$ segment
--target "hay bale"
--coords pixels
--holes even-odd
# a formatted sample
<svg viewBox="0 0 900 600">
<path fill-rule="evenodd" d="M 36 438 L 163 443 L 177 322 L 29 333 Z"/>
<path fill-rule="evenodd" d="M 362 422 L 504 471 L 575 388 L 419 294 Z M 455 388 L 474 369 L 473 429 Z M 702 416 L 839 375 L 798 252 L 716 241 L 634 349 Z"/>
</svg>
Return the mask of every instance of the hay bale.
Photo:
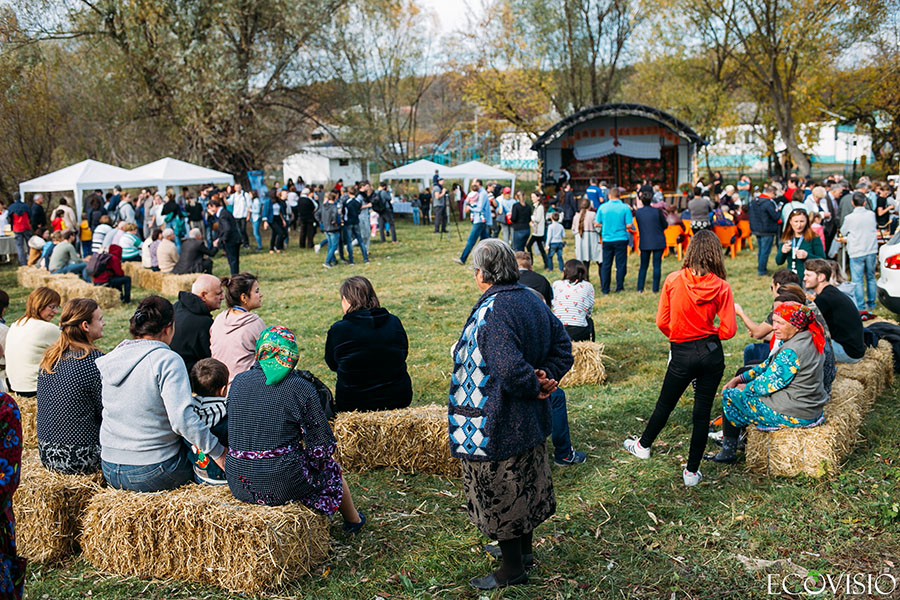
<svg viewBox="0 0 900 600">
<path fill-rule="evenodd" d="M 894 384 L 895 375 L 893 346 L 886 340 L 880 340 L 877 347 L 870 350 L 872 359 L 878 364 L 883 371 L 885 386 L 888 387 Z"/>
<path fill-rule="evenodd" d="M 451 457 L 449 449 L 447 408 L 438 404 L 390 411 L 339 413 L 333 426 L 338 448 L 335 458 L 348 471 L 365 471 L 382 467 L 394 468 L 405 473 L 427 473 L 451 477 L 460 477 L 459 461 Z"/>
<path fill-rule="evenodd" d="M 255 594 L 278 588 L 288 581 L 310 572 L 311 568 L 324 560 L 329 550 L 328 518 L 297 504 L 274 507 L 246 504 L 234 499 L 227 486 L 214 487 L 190 484 L 172 492 L 140 493 L 109 489 L 94 496 L 87 509 L 84 521 L 83 548 L 85 558 L 99 570 L 117 575 L 182 580 L 215 585 L 234 591 Z"/>
<path fill-rule="evenodd" d="M 35 397 L 23 397 L 9 391 L 9 394 L 16 402 L 19 408 L 23 435 L 23 449 L 31 449 L 37 447 L 36 427 L 36 414 L 37 410 Z"/>
<path fill-rule="evenodd" d="M 560 387 L 565 388 L 578 385 L 591 384 L 603 384 L 606 379 L 606 373 L 603 361 L 603 345 L 593 342 L 572 342 L 572 351 L 574 362 L 572 369 L 565 375 L 560 383 Z"/>
<path fill-rule="evenodd" d="M 20 266 L 17 270 L 17 282 L 20 287 L 32 289 L 46 285 L 46 280 L 53 275 L 46 270 L 31 266 Z"/>
<path fill-rule="evenodd" d="M 61 279 L 58 281 L 52 280 L 47 284 L 60 294 L 62 304 L 74 298 L 89 298 L 95 300 L 102 309 L 108 309 L 117 307 L 121 305 L 120 293 L 117 289 L 104 286 L 96 286 L 86 282 L 73 275 L 71 279 Z M 68 276 L 53 275 L 54 279 Z"/>
<path fill-rule="evenodd" d="M 199 274 L 183 274 L 179 275 L 169 274 L 165 274 L 162 279 L 161 292 L 163 296 L 177 297 L 180 291 L 185 291 L 190 292 L 192 286 Z"/>
<path fill-rule="evenodd" d="M 89 475 L 66 475 L 47 470 L 41 465 L 37 451 L 33 450 L 23 453 L 20 485 L 15 495 L 15 513 L 16 517 L 18 550 L 21 555 L 31 560 L 42 562 L 57 561 L 76 552 L 80 542 L 84 512 L 89 500 L 103 487 L 103 477 L 101 473 Z"/>
</svg>

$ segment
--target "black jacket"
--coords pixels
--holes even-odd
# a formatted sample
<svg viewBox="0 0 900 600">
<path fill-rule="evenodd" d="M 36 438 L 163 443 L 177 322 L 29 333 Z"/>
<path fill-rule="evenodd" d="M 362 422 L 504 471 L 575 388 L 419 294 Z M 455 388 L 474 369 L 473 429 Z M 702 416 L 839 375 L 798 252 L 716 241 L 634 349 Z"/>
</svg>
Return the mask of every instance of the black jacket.
<svg viewBox="0 0 900 600">
<path fill-rule="evenodd" d="M 179 259 L 171 271 L 174 274 L 182 274 L 211 272 L 203 267 L 206 266 L 211 267 L 211 261 L 206 259 L 208 265 L 204 265 L 204 256 L 213 256 L 217 253 L 218 249 L 209 250 L 203 240 L 191 238 L 183 241 L 181 252 Z"/>
<path fill-rule="evenodd" d="M 749 221 L 752 233 L 756 235 L 771 235 L 778 234 L 781 230 L 779 223 L 780 216 L 773 199 L 763 196 L 759 196 L 752 200 L 748 208 L 749 212 Z"/>
<path fill-rule="evenodd" d="M 39 203 L 33 203 L 31 210 L 30 220 L 32 228 L 36 230 L 41 227 L 47 228 L 47 222 L 45 210 Z"/>
<path fill-rule="evenodd" d="M 548 280 L 543 276 L 529 269 L 523 269 L 519 268 L 519 283 L 524 286 L 535 290 L 545 301 L 548 306 L 552 306 L 552 300 L 553 296 L 552 287 Z"/>
<path fill-rule="evenodd" d="M 186 367 L 189 372 L 197 361 L 211 356 L 210 345 L 210 331 L 213 321 L 210 311 L 204 303 L 201 298 L 190 292 L 180 291 L 174 307 L 174 313 L 175 333 L 169 348 L 183 358 Z"/>
<path fill-rule="evenodd" d="M 412 399 L 411 381 L 407 371 L 408 339 L 400 319 L 383 308 L 350 312 L 344 315 L 343 319 L 333 324 L 328 333 L 325 350 L 326 364 L 338 374 L 335 389 L 335 411 L 366 411 L 395 409 L 409 406 Z"/>
<path fill-rule="evenodd" d="M 316 208 L 314 203 L 308 196 L 300 196 L 297 207 L 300 220 L 303 222 L 315 222 L 315 212 Z"/>
<path fill-rule="evenodd" d="M 230 212 L 223 206 L 217 217 L 217 222 L 218 226 L 217 233 L 220 244 L 240 245 L 242 240 L 241 235 L 239 231 L 235 220 L 231 212 Z"/>
</svg>

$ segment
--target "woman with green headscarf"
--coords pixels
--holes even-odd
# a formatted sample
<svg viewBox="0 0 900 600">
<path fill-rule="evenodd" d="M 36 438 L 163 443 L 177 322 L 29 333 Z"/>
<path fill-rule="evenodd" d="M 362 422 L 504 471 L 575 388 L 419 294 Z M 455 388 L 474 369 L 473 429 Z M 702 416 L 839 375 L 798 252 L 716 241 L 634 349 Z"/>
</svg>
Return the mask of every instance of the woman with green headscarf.
<svg viewBox="0 0 900 600">
<path fill-rule="evenodd" d="M 317 392 L 312 382 L 294 369 L 300 357 L 294 334 L 286 327 L 276 326 L 264 330 L 256 343 L 256 361 L 249 371 L 237 374 L 228 392 L 228 432 L 230 448 L 226 460 L 226 476 L 233 495 L 240 500 L 254 504 L 279 505 L 297 501 L 311 508 L 330 515 L 339 510 L 344 519 L 343 529 L 350 533 L 357 533 L 365 522 L 365 516 L 357 511 L 339 465 L 332 457 L 336 449 L 336 443 Z"/>
</svg>

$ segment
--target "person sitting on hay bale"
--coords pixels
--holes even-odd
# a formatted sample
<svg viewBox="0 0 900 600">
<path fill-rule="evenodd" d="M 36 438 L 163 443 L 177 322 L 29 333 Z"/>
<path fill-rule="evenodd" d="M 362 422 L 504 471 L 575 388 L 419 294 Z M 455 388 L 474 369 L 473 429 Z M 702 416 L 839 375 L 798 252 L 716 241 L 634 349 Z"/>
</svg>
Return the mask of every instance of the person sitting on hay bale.
<svg viewBox="0 0 900 600">
<path fill-rule="evenodd" d="M 816 294 L 815 302 L 827 324 L 836 362 L 841 363 L 857 363 L 864 357 L 865 347 L 862 322 L 857 308 L 851 299 L 830 283 L 833 271 L 827 260 L 812 259 L 807 261 L 804 282 L 805 287 Z"/>
<path fill-rule="evenodd" d="M 122 247 L 122 258 L 123 262 L 136 262 L 141 260 L 141 241 L 137 234 L 138 229 L 136 224 L 127 222 L 120 223 L 120 228 L 123 233 L 118 239 L 117 243 Z"/>
<path fill-rule="evenodd" d="M 170 301 L 158 296 L 149 296 L 141 301 L 130 320 L 130 329 L 133 339 L 124 341 L 108 354 L 95 360 L 102 379 L 103 418 L 100 431 L 102 470 L 107 483 L 114 488 L 145 492 L 169 490 L 193 481 L 193 471 L 184 441 L 192 443 L 224 469 L 225 448 L 192 408 L 189 377 L 181 358 L 168 347 L 174 332 L 174 310 Z"/>
<path fill-rule="evenodd" d="M 0 573 L 0 588 L 3 598 L 13 600 L 22 600 L 26 571 L 26 560 L 17 555 L 16 534 L 16 524 L 13 509 L 13 496 L 20 483 L 23 432 L 19 407 L 11 396 L 4 393 L 0 395 L 0 435 L 5 441 L 0 447 L 0 462 L 3 466 L 0 482 L 0 554 L 3 558 Z"/>
<path fill-rule="evenodd" d="M 260 334 L 266 327 L 262 319 L 251 311 L 260 308 L 262 296 L 257 276 L 249 273 L 242 273 L 221 280 L 228 309 L 220 313 L 215 319 L 210 329 L 210 342 L 211 356 L 221 361 L 228 367 L 231 381 L 238 374 L 248 370 L 254 364 L 256 344 Z"/>
<path fill-rule="evenodd" d="M 563 324 L 567 333 L 573 341 L 594 341 L 595 336 L 594 325 L 591 316 L 594 304 L 594 287 L 587 279 L 587 267 L 581 260 L 571 259 L 565 263 L 561 279 L 552 283 L 553 294 L 552 307 L 553 312 Z"/>
<path fill-rule="evenodd" d="M 159 271 L 157 250 L 159 245 L 162 234 L 162 230 L 158 228 L 154 228 L 151 233 L 141 245 L 141 257 L 142 267 L 154 271 Z"/>
<path fill-rule="evenodd" d="M 104 247 L 108 247 L 110 244 L 106 238 L 114 233 L 110 217 L 104 213 L 99 219 L 99 223 L 93 231 L 92 240 L 92 253 L 99 253 Z"/>
<path fill-rule="evenodd" d="M 208 273 L 212 273 L 213 261 L 210 259 L 217 254 L 218 248 L 209 249 L 201 238 L 201 232 L 199 228 L 194 228 L 190 230 L 187 239 L 182 242 L 182 248 L 178 261 L 172 269 L 172 274 Z"/>
<path fill-rule="evenodd" d="M 80 259 L 74 245 L 76 235 L 73 230 L 67 230 L 61 233 L 62 239 L 54 248 L 49 261 L 49 269 L 51 273 L 56 274 L 76 273 L 81 275 L 82 279 L 86 282 L 90 283 L 90 278 L 86 271 L 87 264 Z"/>
<path fill-rule="evenodd" d="M 59 311 L 60 297 L 55 290 L 45 287 L 38 287 L 30 293 L 27 299 L 25 314 L 11 325 L 6 340 L 6 348 L 15 350 L 6 352 L 8 380 L 12 392 L 24 397 L 34 397 L 36 393 L 39 366 L 44 353 L 58 338 L 60 334 L 59 327 L 51 322 Z"/>
<path fill-rule="evenodd" d="M 294 334 L 284 326 L 266 328 L 259 337 L 256 346 L 255 361 L 251 369 L 237 375 L 231 384 L 227 404 L 229 449 L 225 467 L 228 484 L 235 498 L 251 504 L 280 505 L 297 501 L 310 508 L 329 515 L 339 511 L 344 520 L 343 529 L 349 533 L 359 533 L 367 519 L 356 508 L 340 467 L 332 457 L 336 449 L 336 442 L 326 417 L 321 400 L 313 384 L 294 369 L 299 359 L 299 352 Z"/>
<path fill-rule="evenodd" d="M 102 311 L 95 300 L 84 298 L 68 300 L 61 311 L 59 339 L 44 353 L 37 382 L 37 412 L 36 427 L 40 462 L 48 469 L 66 474 L 88 474 L 100 471 L 101 450 L 99 437 L 102 418 L 102 390 L 100 373 L 95 361 L 104 354 L 94 345 L 102 337 L 104 324 Z"/>
<path fill-rule="evenodd" d="M 173 269 L 178 262 L 179 258 L 178 248 L 175 242 L 176 238 L 174 230 L 170 228 L 166 228 L 163 232 L 161 241 L 157 249 L 157 254 L 159 270 L 164 273 L 171 273 Z"/>
<path fill-rule="evenodd" d="M 228 438 L 227 401 L 226 397 L 229 375 L 227 366 L 215 359 L 206 358 L 197 362 L 190 371 L 190 378 L 192 393 L 192 409 L 209 428 L 223 446 L 228 447 Z M 197 481 L 211 485 L 227 485 L 225 471 L 201 451 L 196 445 L 190 444 L 188 453 Z"/>
<path fill-rule="evenodd" d="M 40 259 L 42 257 L 44 246 L 51 243 L 51 231 L 42 228 L 35 230 L 34 234 L 30 236 L 27 243 L 29 250 L 27 265 L 40 267 Z"/>
<path fill-rule="evenodd" d="M 361 275 L 344 279 L 340 288 L 341 304 L 345 316 L 329 328 L 325 348 L 325 360 L 331 370 L 337 372 L 334 411 L 366 411 L 389 410 L 408 407 L 412 400 L 412 387 L 406 364 L 408 352 L 408 339 L 400 319 L 381 306 L 371 282 Z"/>
<path fill-rule="evenodd" d="M 224 297 L 222 282 L 219 278 L 206 274 L 198 275 L 192 286 L 191 292 L 181 291 L 174 306 L 175 318 L 175 333 L 170 347 L 182 357 L 189 372 L 199 360 L 211 357 L 210 336 L 210 329 L 213 323 L 211 312 L 220 308 Z"/>
<path fill-rule="evenodd" d="M 534 562 L 532 543 L 534 528 L 554 514 L 556 507 L 546 449 L 546 438 L 552 431 L 552 413 L 548 399 L 573 364 L 571 342 L 562 324 L 536 295 L 519 284 L 515 256 L 509 245 L 495 238 L 479 241 L 472 254 L 475 283 L 482 295 L 474 306 L 455 347 L 448 410 L 451 455 L 460 458 L 469 517 L 484 535 L 499 542 L 499 547 L 487 546 L 486 551 L 503 559 L 499 570 L 469 581 L 476 589 L 491 589 L 529 582 L 525 568 Z"/>
<path fill-rule="evenodd" d="M 123 270 L 121 261 L 122 251 L 121 247 L 117 245 L 111 245 L 108 250 L 109 257 L 101 266 L 98 272 L 94 273 L 93 280 L 95 286 L 105 286 L 114 288 L 120 290 L 120 298 L 123 303 L 127 304 L 131 302 L 131 277 L 125 274 Z"/>
<path fill-rule="evenodd" d="M 740 428 L 751 424 L 768 431 L 786 427 L 813 427 L 824 422 L 824 407 L 829 398 L 823 386 L 825 362 L 824 351 L 826 341 L 823 329 L 811 309 L 797 302 L 784 302 L 775 309 L 773 320 L 774 334 L 782 343 L 775 353 L 762 363 L 730 380 L 723 388 L 724 434 L 721 452 L 708 457 L 715 462 L 735 463 Z"/>
</svg>

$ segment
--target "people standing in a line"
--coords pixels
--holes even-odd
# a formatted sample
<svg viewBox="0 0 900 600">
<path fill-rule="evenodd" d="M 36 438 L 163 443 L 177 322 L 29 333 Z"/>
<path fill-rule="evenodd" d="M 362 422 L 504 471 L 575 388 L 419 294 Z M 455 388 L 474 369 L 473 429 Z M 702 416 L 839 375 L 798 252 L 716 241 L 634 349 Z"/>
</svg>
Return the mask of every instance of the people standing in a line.
<svg viewBox="0 0 900 600">
<path fill-rule="evenodd" d="M 234 185 L 234 192 L 229 199 L 232 209 L 232 215 L 235 221 L 241 237 L 241 243 L 245 249 L 249 249 L 249 241 L 246 229 L 247 220 L 252 199 L 249 193 L 244 191 L 240 183 Z"/>
<path fill-rule="evenodd" d="M 643 292 L 645 283 L 646 275 L 651 259 L 653 264 L 652 285 L 653 294 L 658 292 L 661 278 L 661 265 L 662 255 L 666 247 L 665 231 L 667 224 L 663 211 L 651 206 L 653 196 L 650 190 L 642 190 L 638 195 L 640 208 L 635 212 L 634 218 L 637 225 L 639 237 L 640 263 L 637 285 L 637 292 Z"/>
<path fill-rule="evenodd" d="M 765 187 L 764 191 L 751 201 L 748 208 L 748 214 L 751 233 L 756 236 L 758 257 L 757 262 L 757 276 L 764 276 L 768 275 L 767 267 L 770 254 L 775 241 L 781 230 L 779 222 L 779 213 L 774 198 L 775 188 L 770 184 Z"/>
<path fill-rule="evenodd" d="M 667 276 L 660 297 L 656 320 L 658 328 L 670 340 L 670 356 L 666 373 L 655 408 L 640 439 L 625 439 L 624 446 L 627 451 L 641 459 L 649 459 L 650 449 L 687 387 L 696 380 L 692 418 L 693 425 L 687 465 L 683 472 L 683 481 L 686 486 L 696 486 L 702 478 L 699 467 L 707 441 L 710 413 L 725 367 L 724 355 L 721 342 L 734 336 L 737 328 L 732 290 L 727 282 L 721 243 L 712 231 L 701 230 L 694 235 L 685 255 L 682 269 Z"/>
<path fill-rule="evenodd" d="M 860 312 L 874 310 L 876 306 L 876 293 L 875 270 L 878 254 L 878 245 L 876 213 L 867 208 L 867 199 L 865 195 L 856 191 L 852 196 L 854 211 L 844 218 L 841 233 L 846 239 L 846 251 L 849 258 L 851 275 L 855 288 L 855 300 L 857 308 Z"/>
<path fill-rule="evenodd" d="M 464 215 L 470 215 L 472 226 L 465 247 L 461 256 L 454 260 L 459 264 L 464 264 L 477 242 L 488 237 L 488 230 L 492 224 L 491 208 L 489 194 L 484 188 L 481 179 L 476 179 L 472 184 L 473 194 L 470 194 L 464 207 Z"/>
<path fill-rule="evenodd" d="M 47 287 L 38 287 L 29 294 L 26 303 L 25 314 L 10 325 L 6 340 L 5 351 L 9 389 L 20 396 L 35 397 L 39 366 L 45 351 L 59 338 L 60 330 L 52 321 L 59 311 L 60 297 L 56 291 Z"/>
<path fill-rule="evenodd" d="M 629 239 L 628 227 L 632 225 L 633 219 L 631 209 L 620 200 L 618 188 L 614 187 L 609 190 L 609 200 L 601 205 L 596 215 L 596 222 L 600 227 L 600 234 L 602 241 L 601 291 L 604 295 L 610 292 L 613 259 L 616 265 L 616 292 L 624 291 L 624 282 L 627 270 L 627 250 Z"/>
<path fill-rule="evenodd" d="M 224 208 L 224 202 L 215 194 L 208 203 L 208 214 L 216 218 L 217 236 L 212 245 L 218 247 L 223 247 L 228 261 L 231 275 L 237 275 L 239 271 L 240 252 L 242 239 L 235 220 L 231 213 Z"/>
<path fill-rule="evenodd" d="M 530 235 L 530 231 L 532 214 L 532 205 L 526 202 L 524 194 L 520 189 L 516 194 L 516 203 L 511 207 L 510 214 L 511 225 L 513 232 L 512 245 L 515 252 L 524 251 L 527 242 Z"/>
<path fill-rule="evenodd" d="M 556 505 L 545 440 L 552 432 L 552 412 L 548 398 L 572 365 L 571 343 L 563 327 L 538 295 L 518 283 L 518 269 L 512 248 L 498 239 L 482 240 L 472 252 L 475 284 L 482 294 L 471 311 L 453 351 L 453 367 L 449 394 L 450 454 L 461 461 L 468 517 L 485 536 L 500 543 L 485 548 L 501 558 L 500 569 L 469 581 L 473 587 L 484 590 L 528 583 L 527 567 L 535 563 L 532 544 L 534 528 L 554 514 Z"/>
<path fill-rule="evenodd" d="M 798 277 L 802 280 L 804 275 L 804 264 L 809 259 L 826 259 L 825 252 L 820 238 L 810 226 L 809 216 L 803 208 L 795 208 L 788 216 L 781 239 L 782 243 L 778 248 L 775 261 L 778 266 L 786 263 L 787 268 L 797 273 Z"/>
<path fill-rule="evenodd" d="M 447 206 L 448 192 L 444 185 L 444 179 L 440 176 L 432 189 L 432 205 L 434 225 L 434 233 L 447 233 Z"/>
<path fill-rule="evenodd" d="M 595 227 L 596 214 L 593 209 L 591 202 L 588 198 L 582 198 L 579 212 L 575 214 L 572 224 L 572 230 L 575 243 L 575 251 L 576 259 L 584 263 L 585 272 L 584 279 L 589 280 L 590 265 L 596 262 L 598 269 L 598 276 L 602 271 L 602 252 L 600 236 Z"/>
<path fill-rule="evenodd" d="M 544 246 L 545 242 L 546 221 L 547 219 L 544 204 L 541 195 L 537 190 L 531 193 L 532 206 L 531 227 L 531 234 L 526 245 L 526 249 L 530 256 L 532 261 L 534 261 L 532 248 L 536 242 L 544 264 L 545 271 L 551 270 L 552 266 L 549 260 Z"/>
<path fill-rule="evenodd" d="M 229 383 L 238 374 L 249 369 L 253 364 L 256 344 L 259 334 L 266 326 L 262 319 L 252 311 L 261 307 L 262 295 L 257 277 L 249 273 L 242 273 L 235 276 L 223 279 L 222 283 L 227 309 L 217 315 L 210 329 L 210 345 L 211 357 L 220 361 L 228 367 L 230 376 Z"/>
</svg>

